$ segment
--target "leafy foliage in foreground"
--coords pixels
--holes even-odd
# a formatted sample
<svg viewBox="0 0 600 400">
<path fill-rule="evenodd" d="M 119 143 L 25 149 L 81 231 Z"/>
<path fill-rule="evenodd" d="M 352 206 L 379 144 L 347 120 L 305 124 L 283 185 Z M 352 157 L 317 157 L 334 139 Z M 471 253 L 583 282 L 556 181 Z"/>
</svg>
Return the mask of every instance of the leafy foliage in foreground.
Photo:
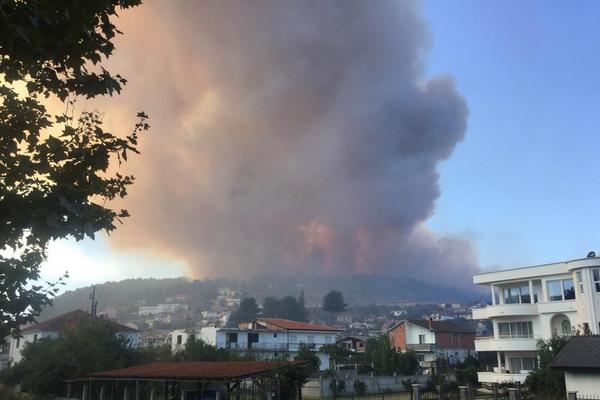
<svg viewBox="0 0 600 400">
<path fill-rule="evenodd" d="M 551 369 L 549 366 L 551 362 L 564 346 L 567 342 L 567 338 L 563 336 L 555 336 L 545 341 L 540 339 L 537 344 L 540 365 L 538 370 L 532 372 L 526 379 L 525 384 L 530 393 L 540 396 L 546 399 L 559 398 L 564 398 L 566 389 L 564 375 L 563 371 Z"/>
<path fill-rule="evenodd" d="M 127 210 L 114 210 L 106 206 L 107 201 L 126 196 L 128 186 L 133 183 L 133 177 L 114 172 L 115 162 L 125 162 L 131 152 L 137 153 L 138 135 L 149 128 L 146 114 L 140 113 L 132 132 L 121 137 L 103 129 L 100 112 L 85 112 L 76 117 L 72 111 L 75 100 L 80 97 L 91 98 L 119 93 L 126 81 L 119 75 L 113 75 L 99 63 L 113 54 L 113 41 L 118 31 L 112 21 L 117 15 L 117 8 L 126 8 L 138 5 L 141 0 L 99 0 L 91 2 L 74 0 L 42 1 L 5 0 L 1 2 L 0 49 L 0 245 L 0 309 L 0 339 L 35 318 L 58 290 L 54 281 L 38 286 L 40 265 L 45 259 L 49 241 L 69 237 L 79 240 L 103 230 L 109 232 L 115 229 L 115 222 L 128 216 Z M 62 103 L 65 113 L 51 115 L 42 101 L 48 98 Z"/>
</svg>

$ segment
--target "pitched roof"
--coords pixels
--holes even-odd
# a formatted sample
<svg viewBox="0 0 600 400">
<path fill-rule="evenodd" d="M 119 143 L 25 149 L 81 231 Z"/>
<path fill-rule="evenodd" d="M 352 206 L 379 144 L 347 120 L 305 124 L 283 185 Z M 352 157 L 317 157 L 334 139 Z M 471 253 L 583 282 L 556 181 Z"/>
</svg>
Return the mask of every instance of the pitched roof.
<svg viewBox="0 0 600 400">
<path fill-rule="evenodd" d="M 426 320 L 404 320 L 395 325 L 388 330 L 388 332 L 394 329 L 398 326 L 406 322 L 428 329 L 434 332 L 447 333 L 475 333 L 475 330 L 463 327 L 455 323 L 448 321 Z"/>
<path fill-rule="evenodd" d="M 81 310 L 74 310 L 39 323 L 31 325 L 21 330 L 22 333 L 41 332 L 61 332 L 71 328 L 81 327 L 90 324 L 90 314 Z M 99 319 L 107 323 L 118 332 L 136 332 L 137 330 L 108 319 Z"/>
<path fill-rule="evenodd" d="M 122 369 L 104 371 L 91 374 L 90 377 L 105 378 L 170 379 L 204 379 L 223 380 L 248 377 L 262 374 L 281 366 L 299 366 L 307 363 L 303 361 L 271 361 L 263 360 L 261 361 L 233 361 L 213 362 L 209 361 L 189 362 L 158 362 Z"/>
<path fill-rule="evenodd" d="M 325 325 L 321 325 L 303 322 L 284 319 L 276 318 L 261 318 L 257 319 L 257 323 L 263 323 L 270 326 L 284 330 L 312 331 L 323 331 L 338 332 L 342 331 L 342 329 L 331 327 Z"/>
<path fill-rule="evenodd" d="M 572 336 L 567 343 L 555 357 L 550 364 L 550 368 L 561 369 L 600 369 L 600 335 L 586 335 L 584 336 Z"/>
</svg>

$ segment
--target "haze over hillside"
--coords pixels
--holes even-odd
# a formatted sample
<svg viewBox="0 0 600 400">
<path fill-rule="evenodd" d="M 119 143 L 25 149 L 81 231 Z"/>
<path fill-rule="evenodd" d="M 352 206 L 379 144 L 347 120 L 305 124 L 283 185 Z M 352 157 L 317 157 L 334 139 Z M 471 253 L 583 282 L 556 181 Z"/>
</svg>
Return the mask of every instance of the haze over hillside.
<svg viewBox="0 0 600 400">
<path fill-rule="evenodd" d="M 217 289 L 221 287 L 229 287 L 234 290 L 242 292 L 244 296 L 256 297 L 260 304 L 265 296 L 298 295 L 301 290 L 305 291 L 307 306 L 319 305 L 324 294 L 331 289 L 341 290 L 345 295 L 348 302 L 352 304 L 373 304 L 380 301 L 401 300 L 444 302 L 469 302 L 485 297 L 478 292 L 435 284 L 431 284 L 407 278 L 369 275 L 346 275 L 348 276 L 288 277 L 261 276 L 251 280 L 244 281 L 229 279 L 201 280 L 189 280 L 184 278 L 164 279 L 132 279 L 96 285 L 96 298 L 98 302 L 98 312 L 106 309 L 133 310 L 141 303 L 152 305 L 165 302 L 167 298 L 184 295 L 188 298 L 190 307 L 197 310 L 208 308 L 217 295 Z M 53 306 L 45 311 L 42 318 L 48 318 L 78 308 L 89 309 L 91 288 L 84 287 L 66 292 L 55 299 Z"/>
</svg>

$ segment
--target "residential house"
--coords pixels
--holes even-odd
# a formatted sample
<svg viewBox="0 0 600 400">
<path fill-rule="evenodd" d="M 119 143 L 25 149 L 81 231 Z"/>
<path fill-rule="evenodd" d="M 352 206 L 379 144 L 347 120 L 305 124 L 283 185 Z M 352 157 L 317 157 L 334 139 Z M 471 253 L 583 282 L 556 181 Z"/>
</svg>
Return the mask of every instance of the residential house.
<svg viewBox="0 0 600 400">
<path fill-rule="evenodd" d="M 75 310 L 33 325 L 21 329 L 19 337 L 11 338 L 10 344 L 8 361 L 10 365 L 17 363 L 22 359 L 21 353 L 26 344 L 34 342 L 46 338 L 56 338 L 61 332 L 90 324 L 92 320 L 90 314 L 81 310 Z M 107 319 L 106 322 L 110 324 L 115 330 L 116 334 L 127 339 L 131 347 L 137 347 L 138 343 L 138 331 L 132 328 Z"/>
<path fill-rule="evenodd" d="M 475 342 L 475 347 L 478 352 L 495 352 L 497 357 L 497 365 L 493 371 L 478 373 L 479 381 L 483 383 L 524 381 L 528 373 L 538 367 L 538 360 L 536 345 L 539 339 L 548 339 L 554 335 L 571 335 L 576 332 L 600 334 L 600 259 L 591 252 L 590 257 L 570 261 L 477 274 L 473 277 L 474 283 L 489 286 L 491 295 L 491 305 L 473 309 L 473 319 L 489 319 L 492 323 L 492 335 L 488 337 L 478 337 Z"/>
<path fill-rule="evenodd" d="M 139 306 L 138 311 L 138 316 L 151 315 L 155 315 L 172 313 L 181 312 L 186 312 L 188 309 L 188 305 L 184 304 L 166 303 L 168 304 L 159 304 L 155 306 Z"/>
<path fill-rule="evenodd" d="M 343 336 L 336 341 L 336 343 L 345 349 L 357 353 L 364 353 L 366 350 L 366 345 L 369 337 L 365 336 Z"/>
<path fill-rule="evenodd" d="M 436 362 L 452 365 L 464 361 L 469 355 L 476 356 L 474 343 L 475 331 L 452 322 L 432 320 L 405 320 L 398 323 L 389 329 L 387 333 L 393 346 L 399 351 L 404 352 L 408 350 L 415 351 L 425 373 L 435 373 Z"/>
<path fill-rule="evenodd" d="M 245 352 L 251 352 L 258 357 L 266 359 L 275 358 L 282 358 L 292 360 L 303 345 L 313 349 L 321 361 L 321 369 L 329 369 L 329 361 L 327 356 L 319 351 L 323 345 L 335 343 L 336 336 L 341 330 L 337 328 L 321 325 L 275 318 L 261 318 L 252 323 L 242 324 L 236 328 L 205 327 L 198 330 L 179 330 L 171 332 L 171 346 L 174 353 L 183 349 L 187 341 L 192 334 L 209 344 L 234 351 Z"/>
<path fill-rule="evenodd" d="M 600 393 L 600 335 L 586 335 L 582 336 L 573 336 L 551 362 L 550 367 L 554 369 L 563 370 L 564 372 L 566 388 L 567 392 L 577 392 L 577 398 L 596 398 Z"/>
</svg>

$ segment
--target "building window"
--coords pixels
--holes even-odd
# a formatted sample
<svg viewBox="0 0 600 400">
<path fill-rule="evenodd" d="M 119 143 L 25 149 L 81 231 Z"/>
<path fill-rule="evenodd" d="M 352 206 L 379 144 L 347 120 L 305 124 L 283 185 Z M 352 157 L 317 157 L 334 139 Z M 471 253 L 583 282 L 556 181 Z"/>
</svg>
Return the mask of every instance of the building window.
<svg viewBox="0 0 600 400">
<path fill-rule="evenodd" d="M 508 304 L 531 303 L 531 298 L 528 283 L 524 283 L 519 286 L 506 288 L 504 290 L 504 303 Z"/>
<path fill-rule="evenodd" d="M 36 343 L 37 341 L 38 335 L 36 334 L 34 334 L 33 341 L 33 343 Z"/>
<path fill-rule="evenodd" d="M 16 340 L 16 348 L 19 348 L 20 346 L 20 338 L 19 336 Z"/>
<path fill-rule="evenodd" d="M 313 344 L 314 342 L 314 336 L 310 335 L 307 336 L 307 341 L 309 344 Z"/>
<path fill-rule="evenodd" d="M 297 336 L 295 335 L 290 335 L 290 342 L 295 344 L 296 342 L 297 344 Z"/>
<path fill-rule="evenodd" d="M 594 271 L 593 269 L 593 277 L 595 285 L 596 292 L 600 292 L 600 271 L 599 269 L 595 269 Z"/>
<path fill-rule="evenodd" d="M 418 359 L 418 361 L 423 362 L 425 361 L 425 356 L 423 355 L 417 355 Z"/>
<path fill-rule="evenodd" d="M 578 286 L 580 295 L 583 295 L 584 293 L 584 286 L 583 282 L 582 273 L 581 271 L 577 271 L 576 273 L 577 281 Z"/>
<path fill-rule="evenodd" d="M 573 279 L 563 279 L 561 280 L 552 280 L 547 282 L 548 297 L 549 301 L 555 301 L 570 300 L 575 299 L 575 291 L 573 281 Z"/>
<path fill-rule="evenodd" d="M 537 357 L 509 357 L 510 364 L 510 368 L 511 372 L 517 373 L 522 370 L 530 371 L 537 369 Z"/>
<path fill-rule="evenodd" d="M 570 322 L 568 318 L 565 318 L 565 319 L 561 321 L 561 326 L 562 334 L 565 335 L 571 335 L 572 331 Z"/>
<path fill-rule="evenodd" d="M 176 344 L 180 345 L 181 343 L 182 345 L 182 335 L 177 335 L 177 339 Z"/>
<path fill-rule="evenodd" d="M 515 338 L 533 338 L 533 334 L 532 323 L 530 320 L 525 322 L 502 322 L 498 323 L 498 335 L 500 339 Z"/>
<path fill-rule="evenodd" d="M 277 338 L 278 336 L 277 332 L 276 334 L 275 332 L 273 335 L 274 338 Z"/>
<path fill-rule="evenodd" d="M 424 344 L 425 342 L 425 336 L 424 334 L 420 334 L 419 337 L 419 344 Z"/>
</svg>

